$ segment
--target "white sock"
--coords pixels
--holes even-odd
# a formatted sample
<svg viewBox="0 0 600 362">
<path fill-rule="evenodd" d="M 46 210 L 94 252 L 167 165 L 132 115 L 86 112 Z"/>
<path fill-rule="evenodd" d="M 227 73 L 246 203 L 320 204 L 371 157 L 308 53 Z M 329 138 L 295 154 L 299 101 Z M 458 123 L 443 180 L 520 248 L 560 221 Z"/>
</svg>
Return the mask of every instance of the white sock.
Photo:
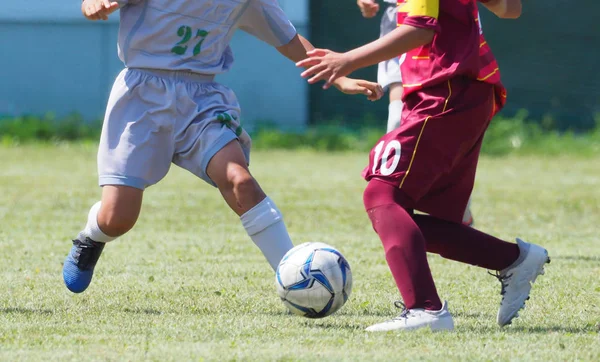
<svg viewBox="0 0 600 362">
<path fill-rule="evenodd" d="M 248 234 L 264 255 L 274 271 L 286 252 L 293 248 L 293 245 L 286 228 L 281 213 L 272 200 L 268 196 L 265 199 L 244 214 L 240 218 L 241 222 Z"/>
<path fill-rule="evenodd" d="M 117 238 L 111 237 L 105 234 L 100 228 L 97 221 L 97 217 L 101 206 L 101 202 L 99 201 L 91 207 L 88 216 L 88 220 L 86 226 L 83 231 L 80 232 L 77 239 L 83 241 L 87 237 L 94 241 L 98 242 L 102 242 L 107 243 Z"/>
<path fill-rule="evenodd" d="M 388 133 L 393 130 L 400 126 L 401 117 L 403 108 L 403 102 L 400 100 L 396 100 L 389 103 L 388 114 L 387 131 Z"/>
</svg>

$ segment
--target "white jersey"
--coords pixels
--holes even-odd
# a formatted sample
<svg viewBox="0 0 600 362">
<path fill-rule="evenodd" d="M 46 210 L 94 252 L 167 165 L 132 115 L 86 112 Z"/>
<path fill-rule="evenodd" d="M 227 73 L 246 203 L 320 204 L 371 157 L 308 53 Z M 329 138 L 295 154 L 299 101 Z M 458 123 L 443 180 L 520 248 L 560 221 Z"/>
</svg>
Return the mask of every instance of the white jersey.
<svg viewBox="0 0 600 362">
<path fill-rule="evenodd" d="M 398 1 L 399 0 L 384 0 L 384 2 L 389 4 L 396 5 L 397 5 Z"/>
<path fill-rule="evenodd" d="M 121 7 L 118 46 L 119 56 L 127 68 L 141 68 L 167 70 L 179 70 L 205 74 L 218 74 L 228 71 L 233 61 L 233 55 L 229 45 L 234 32 L 239 28 L 275 47 L 289 43 L 296 34 L 296 30 L 275 0 L 118 0 Z"/>
</svg>

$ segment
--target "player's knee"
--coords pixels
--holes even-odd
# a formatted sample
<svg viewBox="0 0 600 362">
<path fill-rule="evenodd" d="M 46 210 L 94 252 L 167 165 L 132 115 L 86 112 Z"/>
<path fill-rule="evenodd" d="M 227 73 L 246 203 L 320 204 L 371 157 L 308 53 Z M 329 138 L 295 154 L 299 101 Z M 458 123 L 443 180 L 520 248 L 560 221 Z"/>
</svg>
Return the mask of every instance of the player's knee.
<svg viewBox="0 0 600 362">
<path fill-rule="evenodd" d="M 239 199 L 243 199 L 254 195 L 261 192 L 258 184 L 249 172 L 236 172 L 231 174 L 229 178 L 231 187 L 234 193 Z"/>
<path fill-rule="evenodd" d="M 123 235 L 133 228 L 138 218 L 138 213 L 132 212 L 128 210 L 121 210 L 117 208 L 109 208 L 111 209 L 101 210 L 98 216 L 98 225 L 103 232 L 109 236 L 116 237 Z"/>
<path fill-rule="evenodd" d="M 386 183 L 374 179 L 369 182 L 363 194 L 363 201 L 366 211 L 382 205 L 390 204 L 394 203 L 394 187 Z"/>
</svg>

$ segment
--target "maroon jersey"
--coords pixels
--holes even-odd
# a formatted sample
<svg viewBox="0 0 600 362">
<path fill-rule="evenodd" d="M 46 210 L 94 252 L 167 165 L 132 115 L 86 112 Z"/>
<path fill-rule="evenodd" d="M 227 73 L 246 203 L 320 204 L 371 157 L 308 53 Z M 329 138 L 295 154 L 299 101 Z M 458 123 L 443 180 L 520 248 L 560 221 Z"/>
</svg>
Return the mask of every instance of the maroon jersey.
<svg viewBox="0 0 600 362">
<path fill-rule="evenodd" d="M 436 33 L 431 43 L 409 51 L 406 55 L 406 59 L 401 66 L 405 97 L 419 89 L 438 85 L 446 82 L 450 79 L 459 76 L 463 76 L 476 80 L 492 84 L 495 88 L 495 113 L 505 105 L 506 91 L 500 81 L 500 74 L 498 65 L 489 46 L 483 37 L 478 14 L 477 1 L 486 2 L 490 0 L 398 0 L 398 23 L 423 28 L 435 30 Z"/>
</svg>

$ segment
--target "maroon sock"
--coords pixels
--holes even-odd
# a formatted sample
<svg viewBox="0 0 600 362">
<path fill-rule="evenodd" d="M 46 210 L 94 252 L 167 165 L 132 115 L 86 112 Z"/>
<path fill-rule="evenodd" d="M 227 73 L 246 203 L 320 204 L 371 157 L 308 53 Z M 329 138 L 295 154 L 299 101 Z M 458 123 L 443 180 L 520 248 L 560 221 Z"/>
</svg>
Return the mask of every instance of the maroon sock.
<svg viewBox="0 0 600 362">
<path fill-rule="evenodd" d="M 415 215 L 413 218 L 425 238 L 427 251 L 438 254 L 445 258 L 493 270 L 503 270 L 515 262 L 521 253 L 517 244 L 506 242 L 467 226 L 458 223 L 454 223 L 424 215 Z"/>
<path fill-rule="evenodd" d="M 423 308 L 431 310 L 438 310 L 442 308 L 442 304 L 437 292 L 426 257 L 426 244 L 425 239 L 412 217 L 412 213 L 408 211 L 396 203 L 395 196 L 399 189 L 393 186 L 373 179 L 368 185 L 364 194 L 364 203 L 374 229 L 379 236 L 383 244 L 387 262 L 407 308 Z"/>
</svg>

